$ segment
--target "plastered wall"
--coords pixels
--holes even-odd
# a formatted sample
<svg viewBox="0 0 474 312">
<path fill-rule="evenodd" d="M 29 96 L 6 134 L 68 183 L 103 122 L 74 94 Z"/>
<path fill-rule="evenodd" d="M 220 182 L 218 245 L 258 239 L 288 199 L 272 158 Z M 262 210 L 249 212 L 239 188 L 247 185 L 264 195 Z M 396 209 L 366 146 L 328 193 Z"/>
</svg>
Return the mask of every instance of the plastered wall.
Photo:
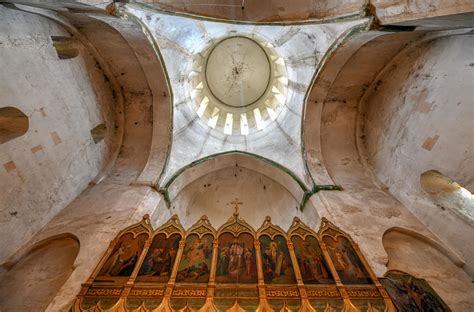
<svg viewBox="0 0 474 312">
<path fill-rule="evenodd" d="M 296 198 L 278 182 L 256 171 L 240 166 L 232 166 L 212 172 L 194 181 L 183 188 L 172 202 L 173 207 L 169 212 L 178 214 L 182 223 L 185 228 L 190 227 L 202 214 L 206 214 L 213 225 L 216 229 L 227 221 L 235 211 L 235 205 L 231 204 L 237 198 L 242 204 L 239 209 L 240 216 L 244 219 L 256 230 L 261 226 L 266 216 L 270 216 L 273 222 L 286 230 L 290 227 L 293 217 L 297 216 L 317 231 L 320 219 L 311 203 L 309 203 L 303 213 L 299 209 L 300 198 Z"/>
<path fill-rule="evenodd" d="M 110 67 L 111 76 L 106 76 L 123 94 L 124 135 L 116 165 L 105 178 L 87 187 L 108 160 L 107 139 L 95 146 L 89 132 L 100 121 L 104 121 L 103 106 L 113 93 L 101 70 L 91 70 L 89 58 L 79 44 L 80 56 L 67 60 L 59 60 L 48 38 L 52 35 L 69 35 L 61 27 L 43 17 L 1 7 L 0 25 L 0 42 L 8 47 L 0 49 L 7 57 L 0 60 L 7 70 L 2 78 L 0 97 L 10 96 L 8 106 L 17 105 L 29 116 L 31 130 L 24 136 L 0 146 L 0 199 L 8 198 L 8 205 L 1 201 L 0 226 L 8 238 L 0 241 L 4 258 L 12 254 L 11 263 L 22 260 L 26 251 L 37 242 L 65 232 L 73 233 L 81 245 L 73 265 L 74 269 L 48 304 L 46 311 L 67 311 L 82 282 L 86 281 L 110 242 L 119 231 L 149 213 L 155 226 L 163 223 L 175 212 L 187 228 L 203 214 L 207 214 L 216 228 L 235 211 L 230 203 L 237 197 L 242 201 L 241 215 L 257 229 L 267 214 L 286 229 L 295 215 L 317 230 L 320 216 L 325 216 L 350 234 L 359 245 L 377 275 L 381 276 L 390 268 L 413 270 L 412 274 L 427 278 L 430 272 L 417 269 L 422 260 L 411 263 L 410 254 L 396 261 L 391 250 L 405 247 L 398 239 L 383 241 L 384 233 L 395 226 L 406 228 L 443 246 L 447 258 L 434 263 L 442 270 L 436 281 L 452 271 L 460 278 L 457 284 L 436 284 L 435 288 L 448 303 L 467 302 L 456 293 L 470 285 L 470 280 L 460 267 L 472 252 L 461 253 L 461 241 L 442 236 L 446 228 L 432 220 L 448 220 L 454 235 L 471 233 L 446 213 L 423 212 L 409 195 L 418 192 L 411 154 L 392 152 L 389 148 L 417 143 L 410 148 L 426 153 L 422 141 L 377 141 L 380 135 L 400 132 L 409 116 L 427 116 L 436 109 L 428 96 L 418 92 L 427 80 L 437 99 L 451 103 L 445 96 L 452 94 L 469 104 L 465 84 L 472 69 L 469 52 L 473 45 L 464 37 L 452 37 L 429 43 L 426 49 L 406 56 L 407 60 L 390 75 L 389 84 L 381 83 L 375 91 L 366 121 L 367 146 L 361 146 L 356 131 L 359 114 L 359 100 L 376 75 L 401 47 L 418 37 L 388 37 L 377 43 L 367 43 L 365 52 L 348 62 L 346 70 L 340 72 L 327 99 L 309 97 L 307 120 L 316 127 L 304 124 L 312 144 L 305 144 L 310 158 L 309 167 L 317 183 L 342 185 L 343 191 L 324 191 L 312 196 L 303 212 L 297 211 L 298 200 L 278 181 L 248 168 L 226 167 L 203 175 L 176 192 L 170 209 L 154 187 L 169 150 L 171 97 L 162 68 L 151 47 L 139 28 L 130 23 L 103 15 L 69 15 Z M 426 163 L 456 164 L 452 172 L 468 172 L 459 182 L 468 184 L 469 167 L 461 167 L 461 156 L 451 154 L 449 143 L 436 157 L 418 160 L 416 169 Z M 473 112 L 461 104 L 453 113 L 460 118 L 440 125 L 440 131 L 447 125 L 469 124 L 466 115 Z M 451 106 L 444 106 L 437 118 L 425 122 L 430 131 L 435 129 L 440 118 L 451 116 Z M 400 103 L 400 89 L 414 97 L 413 104 Z M 331 86 L 333 80 L 316 81 L 314 90 Z M 444 137 L 440 134 L 431 151 L 443 146 Z M 369 167 L 360 154 L 361 147 L 369 153 Z M 423 121 L 416 120 L 413 130 L 417 135 Z M 405 115 L 400 113 L 416 111 L 419 102 L 421 112 Z M 370 117 L 370 108 L 382 110 Z M 299 157 L 298 150 L 286 157 Z M 427 67 L 415 67 L 417 60 Z M 118 100 L 106 107 L 118 107 Z M 440 256 L 438 250 L 426 254 Z M 442 91 L 446 84 L 450 86 L 449 92 Z M 384 55 L 375 61 L 372 55 Z M 15 167 L 3 165 L 15 161 Z M 425 209 L 437 209 L 428 203 Z M 183 154 L 190 148 L 182 145 Z M 446 128 L 452 134 L 459 130 Z M 455 143 L 459 137 L 448 138 Z"/>
<path fill-rule="evenodd" d="M 463 257 L 467 263 L 466 270 L 472 275 L 474 265 L 473 261 L 474 247 L 472 240 L 474 229 L 471 224 L 448 209 L 436 204 L 431 196 L 422 190 L 419 177 L 426 171 L 437 170 L 468 189 L 473 189 L 474 165 L 474 146 L 472 138 L 474 127 L 472 120 L 474 113 L 474 96 L 472 85 L 474 74 L 474 58 L 471 52 L 474 47 L 474 38 L 471 34 L 445 37 L 415 46 L 403 52 L 377 79 L 372 87 L 365 118 L 365 139 L 369 163 L 378 178 L 398 200 L 402 202 L 408 209 L 438 237 Z"/>
<path fill-rule="evenodd" d="M 88 186 L 110 158 L 108 139 L 95 144 L 89 130 L 101 123 L 111 124 L 111 118 L 105 106 L 112 101 L 112 93 L 104 76 L 91 57 L 79 42 L 74 42 L 80 54 L 72 59 L 59 59 L 50 36 L 71 36 L 65 29 L 53 22 L 33 14 L 7 8 L 0 5 L 0 107 L 9 106 L 18 108 L 28 116 L 29 128 L 26 134 L 0 145 L 0 237 L 7 238 L 0 241 L 0 264 L 15 251 Z"/>
</svg>

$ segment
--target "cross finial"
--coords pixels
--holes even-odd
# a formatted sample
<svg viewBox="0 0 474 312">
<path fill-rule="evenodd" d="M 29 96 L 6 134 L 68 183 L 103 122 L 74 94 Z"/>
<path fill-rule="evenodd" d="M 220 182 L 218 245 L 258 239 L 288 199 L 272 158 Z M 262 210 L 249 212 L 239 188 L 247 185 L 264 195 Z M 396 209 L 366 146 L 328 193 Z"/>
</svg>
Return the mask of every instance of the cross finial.
<svg viewBox="0 0 474 312">
<path fill-rule="evenodd" d="M 240 199 L 236 198 L 235 199 L 235 200 L 230 203 L 233 205 L 235 205 L 234 208 L 235 209 L 234 216 L 238 216 L 239 214 L 239 205 L 243 205 L 243 203 L 238 200 Z"/>
</svg>

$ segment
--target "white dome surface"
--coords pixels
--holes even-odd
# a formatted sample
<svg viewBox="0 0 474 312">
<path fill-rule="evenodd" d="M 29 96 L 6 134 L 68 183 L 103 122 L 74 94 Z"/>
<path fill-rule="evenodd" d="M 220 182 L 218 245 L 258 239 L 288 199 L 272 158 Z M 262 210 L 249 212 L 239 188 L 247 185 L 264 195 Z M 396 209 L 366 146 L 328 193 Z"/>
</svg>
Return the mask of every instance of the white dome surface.
<svg viewBox="0 0 474 312">
<path fill-rule="evenodd" d="M 262 47 L 252 39 L 244 37 L 232 37 L 223 40 L 217 44 L 210 53 L 207 61 L 205 73 L 208 86 L 213 95 L 224 104 L 234 107 L 242 107 L 247 106 L 257 101 L 263 96 L 269 85 L 271 74 L 271 68 L 270 63 L 266 54 Z"/>
</svg>

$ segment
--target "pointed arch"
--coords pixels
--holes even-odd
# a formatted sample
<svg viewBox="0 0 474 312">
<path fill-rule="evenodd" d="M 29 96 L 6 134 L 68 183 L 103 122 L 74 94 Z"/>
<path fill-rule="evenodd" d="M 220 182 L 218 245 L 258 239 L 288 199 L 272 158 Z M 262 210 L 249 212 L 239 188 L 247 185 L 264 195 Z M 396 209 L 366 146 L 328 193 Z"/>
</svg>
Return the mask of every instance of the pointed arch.
<svg viewBox="0 0 474 312">
<path fill-rule="evenodd" d="M 192 182 L 205 175 L 218 170 L 235 166 L 249 169 L 257 172 L 271 179 L 285 188 L 299 203 L 299 208 L 302 210 L 310 196 L 322 189 L 329 189 L 335 186 L 315 186 L 311 189 L 307 188 L 304 182 L 294 173 L 285 166 L 267 158 L 251 153 L 240 151 L 231 151 L 211 155 L 195 161 L 181 168 L 158 188 L 159 191 L 164 197 L 168 207 L 172 207 L 172 202 L 179 192 Z"/>
<path fill-rule="evenodd" d="M 465 263 L 458 255 L 438 242 L 415 231 L 401 227 L 395 226 L 397 227 L 392 227 L 386 230 L 383 235 L 383 241 L 389 233 L 400 233 L 414 238 L 428 245 L 437 250 L 453 262 L 457 267 L 464 267 Z"/>
</svg>

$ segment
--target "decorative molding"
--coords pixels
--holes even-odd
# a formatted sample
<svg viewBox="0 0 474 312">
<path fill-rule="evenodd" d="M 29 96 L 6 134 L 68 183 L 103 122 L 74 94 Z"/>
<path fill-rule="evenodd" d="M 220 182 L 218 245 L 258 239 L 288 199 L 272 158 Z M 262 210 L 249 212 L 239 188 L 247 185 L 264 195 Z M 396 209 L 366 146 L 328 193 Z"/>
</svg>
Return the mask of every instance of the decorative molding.
<svg viewBox="0 0 474 312">
<path fill-rule="evenodd" d="M 317 235 L 315 231 L 314 231 L 303 223 L 298 217 L 294 217 L 293 220 L 292 224 L 289 229 L 288 232 L 288 237 L 291 239 L 293 235 L 300 236 L 304 241 L 308 235 L 313 235 L 316 239 Z"/>
<path fill-rule="evenodd" d="M 270 298 L 276 297 L 287 298 L 295 297 L 299 298 L 300 296 L 300 294 L 298 290 L 296 289 L 282 289 L 278 290 L 274 289 L 273 290 L 267 289 L 266 292 L 266 296 Z"/>
<path fill-rule="evenodd" d="M 163 233 L 167 236 L 165 237 L 168 238 L 173 234 L 177 233 L 181 235 L 181 237 L 183 237 L 185 233 L 185 231 L 181 224 L 177 215 L 173 215 L 167 222 L 155 230 L 153 236 L 155 236 L 158 234 Z"/>
<path fill-rule="evenodd" d="M 273 240 L 276 235 L 280 235 L 286 238 L 286 234 L 282 228 L 277 225 L 275 225 L 271 222 L 271 218 L 270 216 L 266 216 L 264 221 L 262 225 L 258 231 L 257 232 L 257 238 L 258 238 L 263 235 L 267 235 Z"/>
<path fill-rule="evenodd" d="M 144 288 L 142 289 L 132 289 L 130 292 L 129 297 L 160 297 L 164 295 L 165 288 L 154 288 L 148 289 Z"/>
<path fill-rule="evenodd" d="M 206 297 L 207 293 L 207 290 L 205 289 L 174 289 L 172 293 L 172 297 Z"/>
<path fill-rule="evenodd" d="M 375 288 L 367 289 L 369 288 L 355 288 L 357 289 L 346 288 L 349 297 L 354 298 L 382 298 L 382 297 L 379 291 Z"/>
<path fill-rule="evenodd" d="M 240 213 L 236 212 L 228 219 L 228 221 L 219 228 L 218 233 L 218 237 L 222 234 L 227 232 L 233 234 L 236 238 L 239 234 L 244 233 L 248 233 L 254 236 L 255 232 L 251 226 L 245 221 L 241 218 L 240 219 L 239 214 Z"/>
<path fill-rule="evenodd" d="M 91 297 L 100 297 L 105 296 L 103 297 L 114 296 L 118 297 L 120 296 L 122 292 L 122 288 L 89 288 L 86 293 L 86 296 Z"/>
<path fill-rule="evenodd" d="M 306 291 L 308 297 L 311 298 L 341 298 L 341 294 L 340 293 L 336 287 L 332 287 L 330 288 L 307 288 Z"/>
</svg>

